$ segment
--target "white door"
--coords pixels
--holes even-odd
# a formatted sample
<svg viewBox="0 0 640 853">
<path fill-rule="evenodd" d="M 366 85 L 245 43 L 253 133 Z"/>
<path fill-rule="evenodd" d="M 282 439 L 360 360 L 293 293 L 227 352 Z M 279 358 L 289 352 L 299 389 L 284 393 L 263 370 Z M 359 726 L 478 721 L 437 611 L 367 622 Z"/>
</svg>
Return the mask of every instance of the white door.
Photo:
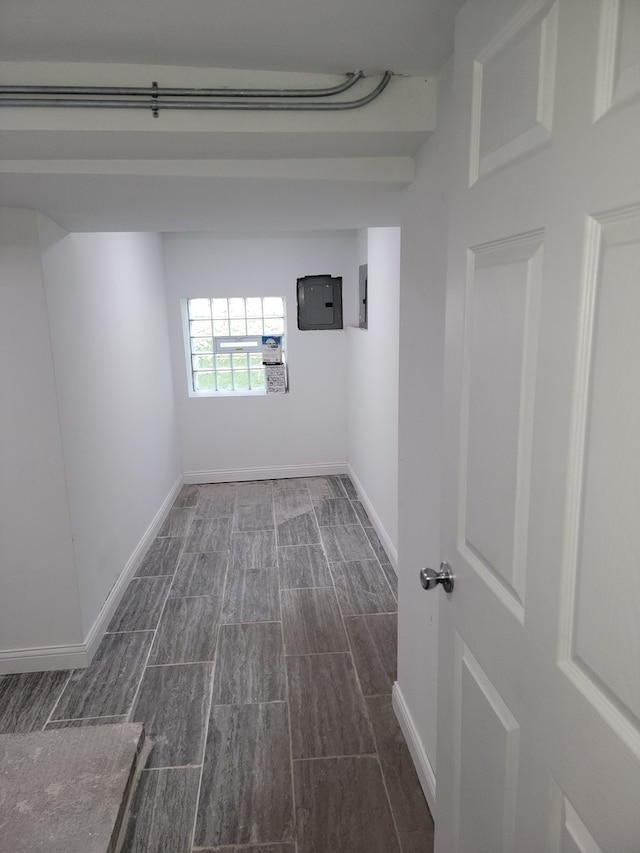
<svg viewBox="0 0 640 853">
<path fill-rule="evenodd" d="M 458 17 L 454 66 L 455 132 L 447 304 L 447 346 L 442 555 L 452 565 L 456 586 L 450 596 L 439 587 L 427 594 L 441 596 L 436 813 L 436 852 L 444 853 L 640 853 L 640 0 L 470 0 Z"/>
</svg>

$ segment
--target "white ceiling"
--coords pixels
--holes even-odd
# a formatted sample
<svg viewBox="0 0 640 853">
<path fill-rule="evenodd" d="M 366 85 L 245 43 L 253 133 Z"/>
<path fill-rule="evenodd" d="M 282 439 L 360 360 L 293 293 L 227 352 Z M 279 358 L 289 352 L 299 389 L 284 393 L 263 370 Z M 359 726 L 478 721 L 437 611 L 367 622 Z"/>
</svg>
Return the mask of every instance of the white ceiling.
<svg viewBox="0 0 640 853">
<path fill-rule="evenodd" d="M 426 76 L 437 72 L 452 51 L 453 21 L 462 0 L 1 0 L 0 5 L 0 55 L 4 61 L 47 61 L 182 65 L 221 68 L 329 73 L 342 73 L 357 69 L 372 72 L 387 69 L 399 74 Z"/>
<path fill-rule="evenodd" d="M 397 123 L 361 132 L 360 119 L 351 113 L 355 131 L 323 124 L 323 132 L 291 134 L 283 118 L 282 133 L 238 132 L 238 116 L 227 127 L 212 119 L 205 132 L 195 132 L 197 118 L 191 113 L 192 128 L 181 127 L 182 133 L 154 133 L 152 150 L 148 131 L 136 133 L 128 115 L 117 128 L 103 127 L 101 132 L 78 134 L 75 117 L 68 126 L 20 123 L 0 140 L 0 205 L 35 208 L 70 230 L 255 230 L 351 227 L 397 223 L 402 182 L 383 180 L 273 180 L 221 179 L 213 174 L 199 179 L 169 171 L 168 175 L 105 175 L 104 164 L 110 161 L 167 157 L 254 158 L 353 158 L 413 156 L 428 133 Z M 0 57 L 4 63 L 40 62 L 145 65 L 342 75 L 357 68 L 373 74 L 387 68 L 397 75 L 426 78 L 438 71 L 453 50 L 453 19 L 463 0 L 0 0 Z M 82 170 L 39 168 L 38 162 L 61 160 L 82 162 Z M 415 99 L 414 114 L 420 116 L 423 106 Z M 96 175 L 85 166 L 94 160 Z M 399 91 L 399 81 L 388 90 Z"/>
</svg>

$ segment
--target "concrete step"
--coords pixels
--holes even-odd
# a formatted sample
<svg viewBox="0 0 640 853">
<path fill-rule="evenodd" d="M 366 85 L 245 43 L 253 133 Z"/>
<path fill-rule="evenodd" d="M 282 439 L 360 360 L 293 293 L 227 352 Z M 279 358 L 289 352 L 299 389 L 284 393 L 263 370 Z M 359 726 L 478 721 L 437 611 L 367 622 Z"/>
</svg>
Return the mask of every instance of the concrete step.
<svg viewBox="0 0 640 853">
<path fill-rule="evenodd" d="M 0 853 L 33 853 L 38 850 L 50 853 L 116 853 L 121 826 L 125 818 L 139 763 L 143 760 L 144 728 L 142 724 L 125 724 L 86 726 L 41 732 L 0 736 Z"/>
</svg>

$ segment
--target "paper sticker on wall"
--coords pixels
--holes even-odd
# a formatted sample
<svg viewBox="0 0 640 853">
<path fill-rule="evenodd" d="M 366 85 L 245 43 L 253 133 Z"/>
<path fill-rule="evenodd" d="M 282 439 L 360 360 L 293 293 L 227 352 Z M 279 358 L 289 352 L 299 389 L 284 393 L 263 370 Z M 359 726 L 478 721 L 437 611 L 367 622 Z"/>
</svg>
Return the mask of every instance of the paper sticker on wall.
<svg viewBox="0 0 640 853">
<path fill-rule="evenodd" d="M 286 393 L 286 369 L 284 364 L 265 364 L 266 384 L 266 390 L 267 394 L 282 394 Z"/>
<path fill-rule="evenodd" d="M 270 336 L 262 336 L 262 348 L 263 364 L 282 364 L 282 335 L 272 335 Z"/>
</svg>

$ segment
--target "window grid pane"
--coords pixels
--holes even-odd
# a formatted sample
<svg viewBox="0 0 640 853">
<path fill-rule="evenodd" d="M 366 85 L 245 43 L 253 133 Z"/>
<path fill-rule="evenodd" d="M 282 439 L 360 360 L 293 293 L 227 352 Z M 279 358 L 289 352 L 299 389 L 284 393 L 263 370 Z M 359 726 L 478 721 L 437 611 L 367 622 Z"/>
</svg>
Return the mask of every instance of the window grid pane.
<svg viewBox="0 0 640 853">
<path fill-rule="evenodd" d="M 216 338 L 258 336 L 269 334 L 284 334 L 284 301 L 282 297 L 252 297 L 206 298 L 187 299 L 187 318 L 189 322 L 189 339 L 191 354 L 192 387 L 195 392 L 211 392 L 215 391 L 244 393 L 250 391 L 266 391 L 265 373 L 261 353 L 231 353 L 227 355 L 217 353 Z M 218 345 L 225 346 L 221 340 Z"/>
</svg>

